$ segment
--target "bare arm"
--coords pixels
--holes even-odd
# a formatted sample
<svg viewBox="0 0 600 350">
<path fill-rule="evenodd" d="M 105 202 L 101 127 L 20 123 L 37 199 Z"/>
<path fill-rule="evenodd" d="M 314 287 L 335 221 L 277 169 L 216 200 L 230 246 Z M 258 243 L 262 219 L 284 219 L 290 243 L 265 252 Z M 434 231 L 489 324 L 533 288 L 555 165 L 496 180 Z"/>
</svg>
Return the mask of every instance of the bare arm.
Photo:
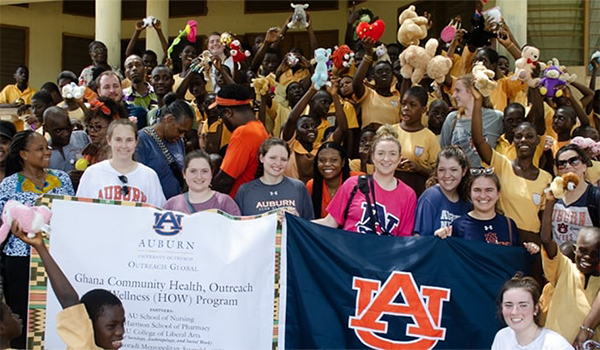
<svg viewBox="0 0 600 350">
<path fill-rule="evenodd" d="M 222 75 L 225 85 L 236 84 L 232 77 L 223 69 L 221 59 L 218 57 L 214 56 L 213 55 L 212 60 L 213 65 L 218 72 Z M 236 70 L 236 65 L 234 61 L 234 75 Z"/>
<path fill-rule="evenodd" d="M 484 163 L 490 164 L 491 162 L 493 151 L 491 147 L 485 140 L 483 133 L 482 110 L 482 95 L 474 87 L 470 87 L 474 98 L 474 103 L 471 124 L 471 132 L 472 140 L 481 159 Z"/>
<path fill-rule="evenodd" d="M 332 136 L 334 141 L 340 144 L 344 138 L 344 136 L 348 128 L 346 116 L 343 110 L 338 93 L 338 89 L 339 77 L 332 77 L 331 81 L 332 85 L 327 89 L 331 95 L 335 109 L 336 123 L 336 128 Z"/>
<path fill-rule="evenodd" d="M 600 293 L 598 293 L 595 298 L 590 311 L 587 316 L 583 321 L 582 326 L 591 329 L 595 329 L 600 323 Z M 583 349 L 583 342 L 593 337 L 593 333 L 591 333 L 584 329 L 580 329 L 580 330 L 573 344 L 576 349 Z"/>
<path fill-rule="evenodd" d="M 314 54 L 314 52 L 318 47 L 318 42 L 316 36 L 312 27 L 312 16 L 308 13 L 310 12 L 306 12 L 308 20 L 308 25 L 307 29 L 311 48 L 311 54 Z"/>
<path fill-rule="evenodd" d="M 557 250 L 558 248 L 556 242 L 553 241 L 552 236 L 552 220 L 553 208 L 556 201 L 550 190 L 546 195 L 546 206 L 542 218 L 540 235 L 543 246 L 546 251 L 548 258 L 553 259 L 557 254 Z"/>
<path fill-rule="evenodd" d="M 589 119 L 587 115 L 581 105 L 579 101 L 576 100 L 573 96 L 569 87 L 564 85 L 561 89 L 565 95 L 565 96 L 571 103 L 571 107 L 575 110 L 577 117 L 578 117 L 581 124 L 583 126 L 589 125 Z"/>
<path fill-rule="evenodd" d="M 586 115 L 590 114 L 593 108 L 594 91 L 586 86 L 582 84 L 575 81 L 574 81 L 570 83 L 570 84 L 582 93 L 583 97 L 579 100 Z"/>
<path fill-rule="evenodd" d="M 546 128 L 544 117 L 545 117 L 544 113 L 543 98 L 540 93 L 538 89 L 529 89 L 530 103 L 531 101 L 532 107 L 527 115 L 526 120 L 534 125 L 536 129 L 537 134 L 541 136 L 545 134 Z"/>
<path fill-rule="evenodd" d="M 365 55 L 358 68 L 355 74 L 352 82 L 354 94 L 360 99 L 364 95 L 365 91 L 365 87 L 363 81 L 366 76 L 371 65 L 373 60 L 373 47 L 375 43 L 372 39 L 368 38 L 364 38 L 363 42 L 365 50 Z"/>
<path fill-rule="evenodd" d="M 133 50 L 141 32 L 145 27 L 144 26 L 144 22 L 140 20 L 135 23 L 135 30 L 127 46 L 125 54 L 125 58 L 133 54 Z"/>
<path fill-rule="evenodd" d="M 590 79 L 589 89 L 594 90 L 596 89 L 596 76 L 600 65 L 598 62 L 598 58 L 596 58 L 590 61 L 591 66 L 592 64 L 592 69 Z"/>
<path fill-rule="evenodd" d="M 312 84 L 311 86 L 302 98 L 298 102 L 291 111 L 286 122 L 283 127 L 282 134 L 283 140 L 288 141 L 291 139 L 294 134 L 296 128 L 296 124 L 299 118 L 311 99 L 317 91 Z"/>
<path fill-rule="evenodd" d="M 163 50 L 164 57 L 163 61 L 165 61 L 167 57 L 168 46 L 169 46 L 167 41 L 164 35 L 162 30 L 162 26 L 161 21 L 157 19 L 155 24 L 153 26 L 156 31 Z"/>
<path fill-rule="evenodd" d="M 276 27 L 272 27 L 266 32 L 264 40 L 252 61 L 251 68 L 253 72 L 257 73 L 259 68 L 261 65 L 265 55 L 267 51 L 271 44 L 279 41 L 281 37 L 279 31 Z"/>
<path fill-rule="evenodd" d="M 236 179 L 233 178 L 227 174 L 222 170 L 219 170 L 219 171 L 215 177 L 212 182 L 212 189 L 219 192 L 224 193 L 228 195 L 234 184 Z"/>
<path fill-rule="evenodd" d="M 311 221 L 314 223 L 315 223 L 329 227 L 336 228 L 339 226 L 335 219 L 333 218 L 331 214 L 329 214 L 325 217 L 320 219 L 315 219 Z"/>
</svg>

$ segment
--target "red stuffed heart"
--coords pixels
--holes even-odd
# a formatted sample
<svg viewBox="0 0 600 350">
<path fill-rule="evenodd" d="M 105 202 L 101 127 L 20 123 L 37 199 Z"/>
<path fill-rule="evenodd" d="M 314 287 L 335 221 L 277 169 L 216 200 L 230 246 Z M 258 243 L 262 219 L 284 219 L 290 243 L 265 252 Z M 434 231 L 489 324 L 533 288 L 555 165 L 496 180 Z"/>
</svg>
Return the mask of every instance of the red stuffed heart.
<svg viewBox="0 0 600 350">
<path fill-rule="evenodd" d="M 384 32 L 385 28 L 385 24 L 382 20 L 378 20 L 370 24 L 365 22 L 361 22 L 357 27 L 356 31 L 358 36 L 361 40 L 366 37 L 372 38 L 376 43 L 380 39 Z"/>
</svg>

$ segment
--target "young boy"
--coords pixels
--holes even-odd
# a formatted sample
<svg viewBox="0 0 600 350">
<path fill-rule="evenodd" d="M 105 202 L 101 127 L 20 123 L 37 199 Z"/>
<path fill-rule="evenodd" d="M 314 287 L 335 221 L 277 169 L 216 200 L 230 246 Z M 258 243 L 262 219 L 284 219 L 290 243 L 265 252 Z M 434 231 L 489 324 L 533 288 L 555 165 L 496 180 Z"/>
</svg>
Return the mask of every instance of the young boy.
<svg viewBox="0 0 600 350">
<path fill-rule="evenodd" d="M 57 316 L 57 331 L 62 340 L 66 343 L 68 349 L 117 349 L 121 347 L 124 333 L 125 313 L 121 301 L 113 294 L 105 290 L 98 289 L 87 292 L 80 300 L 76 291 L 52 257 L 44 244 L 42 234 L 38 232 L 34 238 L 29 238 L 21 229 L 16 222 L 12 224 L 12 232 L 15 236 L 36 249 L 43 263 L 55 294 L 63 309 Z"/>
</svg>

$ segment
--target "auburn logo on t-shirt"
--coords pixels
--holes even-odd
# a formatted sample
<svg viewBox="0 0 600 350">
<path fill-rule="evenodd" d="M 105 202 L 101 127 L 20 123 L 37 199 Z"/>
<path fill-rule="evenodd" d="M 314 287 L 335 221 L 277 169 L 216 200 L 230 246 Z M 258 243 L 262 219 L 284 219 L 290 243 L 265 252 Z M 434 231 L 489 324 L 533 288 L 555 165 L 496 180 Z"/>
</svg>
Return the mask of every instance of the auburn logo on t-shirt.
<svg viewBox="0 0 600 350">
<path fill-rule="evenodd" d="M 146 195 L 139 189 L 135 187 L 127 186 L 127 190 L 125 190 L 124 186 L 118 185 L 113 185 L 111 186 L 106 186 L 98 191 L 98 198 L 102 199 L 118 201 L 128 201 L 145 203 L 147 199 Z"/>
<path fill-rule="evenodd" d="M 366 202 L 363 202 L 361 206 L 363 210 L 361 220 L 356 223 L 357 231 L 361 233 L 371 233 L 372 231 L 371 227 L 375 227 L 376 231 L 378 226 L 384 225 L 384 227 L 380 227 L 381 231 L 386 231 L 384 232 L 390 233 L 398 226 L 400 221 L 399 218 L 390 213 L 388 213 L 385 206 L 379 203 L 375 204 L 376 209 L 374 209 L 373 215 L 372 215 L 375 221 L 375 225 L 371 225 L 371 216 L 369 213 L 367 208 L 368 206 Z"/>
</svg>

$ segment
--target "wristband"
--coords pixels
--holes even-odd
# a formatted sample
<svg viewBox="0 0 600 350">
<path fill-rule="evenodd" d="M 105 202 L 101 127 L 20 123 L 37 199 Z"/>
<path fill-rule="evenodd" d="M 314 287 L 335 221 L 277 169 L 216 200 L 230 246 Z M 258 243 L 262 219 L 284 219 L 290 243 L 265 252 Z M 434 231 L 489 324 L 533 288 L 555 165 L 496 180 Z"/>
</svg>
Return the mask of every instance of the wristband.
<svg viewBox="0 0 600 350">
<path fill-rule="evenodd" d="M 579 326 L 580 330 L 583 330 L 591 334 L 591 335 L 595 335 L 596 331 L 584 325 Z"/>
</svg>

